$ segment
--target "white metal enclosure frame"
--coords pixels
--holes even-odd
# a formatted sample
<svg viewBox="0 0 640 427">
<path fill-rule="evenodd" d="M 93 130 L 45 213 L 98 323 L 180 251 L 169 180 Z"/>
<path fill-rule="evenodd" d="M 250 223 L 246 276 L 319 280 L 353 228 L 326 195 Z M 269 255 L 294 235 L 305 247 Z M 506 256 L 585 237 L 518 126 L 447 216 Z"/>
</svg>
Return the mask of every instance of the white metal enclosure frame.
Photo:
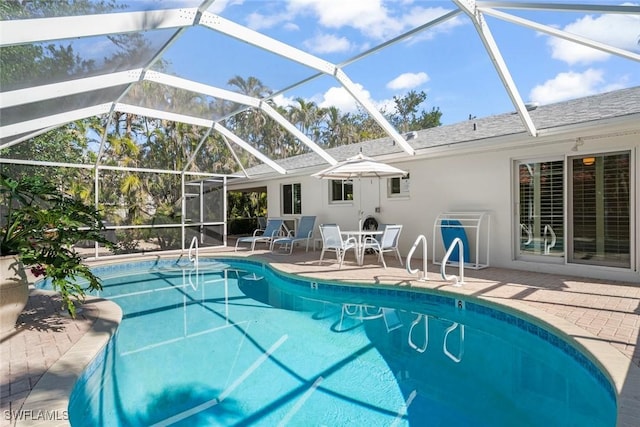
<svg viewBox="0 0 640 427">
<path fill-rule="evenodd" d="M 466 0 L 452 0 L 457 9 L 385 42 L 341 64 L 334 64 L 208 11 L 214 0 L 206 0 L 198 8 L 141 11 L 3 21 L 0 30 L 0 47 L 57 40 L 165 29 L 176 29 L 175 33 L 143 69 L 131 70 L 90 77 L 1 93 L 1 109 L 77 93 L 93 91 L 100 87 L 127 86 L 119 98 L 107 103 L 92 105 L 43 118 L 33 119 L 27 117 L 19 122 L 10 124 L 0 123 L 0 149 L 16 143 L 15 138 L 23 140 L 49 128 L 83 118 L 115 111 L 123 111 L 194 124 L 219 131 L 218 120 L 190 118 L 185 116 L 176 116 L 157 110 L 147 110 L 121 103 L 122 98 L 135 82 L 146 80 L 183 88 L 237 102 L 250 107 L 259 108 L 282 124 L 286 121 L 258 99 L 238 98 L 235 93 L 151 71 L 151 67 L 180 36 L 187 27 L 200 26 L 239 40 L 303 65 L 322 74 L 333 76 L 360 104 L 409 156 L 415 153 L 413 148 L 370 102 L 359 94 L 352 81 L 343 70 L 344 66 L 415 35 L 419 32 L 446 21 L 463 12 L 473 23 L 528 133 L 534 137 L 537 132 L 486 21 L 484 14 L 518 25 L 526 27 L 639 62 L 640 56 L 636 53 L 565 32 L 549 26 L 532 22 L 502 11 L 499 9 L 518 9 L 640 14 L 640 7 L 630 6 L 539 3 L 498 2 Z M 312 141 L 295 131 L 295 127 L 285 125 L 287 130 L 331 165 L 336 161 Z M 263 156 L 257 158 L 283 174 L 283 169 L 276 167 Z M 290 87 L 305 83 L 293 81 Z"/>
</svg>

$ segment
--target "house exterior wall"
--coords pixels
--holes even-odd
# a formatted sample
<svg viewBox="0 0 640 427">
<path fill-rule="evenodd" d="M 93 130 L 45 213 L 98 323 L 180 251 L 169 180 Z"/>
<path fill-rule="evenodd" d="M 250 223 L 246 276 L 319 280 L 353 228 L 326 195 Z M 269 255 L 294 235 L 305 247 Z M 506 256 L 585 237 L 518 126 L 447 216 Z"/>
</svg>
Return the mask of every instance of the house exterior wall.
<svg viewBox="0 0 640 427">
<path fill-rule="evenodd" d="M 272 179 L 266 182 L 268 189 L 268 211 L 270 216 L 286 217 L 281 212 L 281 184 L 302 183 L 302 215 L 318 215 L 317 223 L 338 223 L 344 229 L 353 229 L 358 227 L 359 196 L 365 217 L 371 215 L 381 223 L 402 223 L 403 227 L 400 244 L 401 253 L 406 256 L 417 237 L 422 234 L 427 238 L 430 261 L 433 249 L 434 222 L 440 213 L 454 211 L 486 211 L 490 216 L 489 249 L 491 266 L 625 281 L 640 282 L 638 249 L 640 245 L 639 220 L 640 187 L 638 183 L 640 159 L 640 131 L 599 128 L 598 133 L 564 134 L 560 136 L 534 139 L 530 138 L 513 139 L 506 143 L 470 144 L 466 147 L 455 148 L 410 158 L 404 157 L 388 162 L 410 173 L 410 196 L 401 198 L 388 198 L 386 179 L 354 179 L 354 202 L 329 204 L 329 181 L 309 177 L 317 169 L 303 175 Z M 524 261 L 516 258 L 515 242 L 519 239 L 520 225 L 515 216 L 515 194 L 518 185 L 515 170 L 515 160 L 531 160 L 566 159 L 574 155 L 597 154 L 623 150 L 631 152 L 631 258 L 631 269 L 616 268 L 567 263 L 564 259 Z M 577 152 L 572 150 L 579 135 L 584 140 Z M 441 245 L 440 238 L 436 230 L 436 244 Z M 423 256 L 419 248 L 415 256 Z M 480 248 L 484 252 L 484 240 Z M 374 210 L 380 206 L 379 214 Z M 239 189 L 241 185 L 230 188 Z"/>
</svg>

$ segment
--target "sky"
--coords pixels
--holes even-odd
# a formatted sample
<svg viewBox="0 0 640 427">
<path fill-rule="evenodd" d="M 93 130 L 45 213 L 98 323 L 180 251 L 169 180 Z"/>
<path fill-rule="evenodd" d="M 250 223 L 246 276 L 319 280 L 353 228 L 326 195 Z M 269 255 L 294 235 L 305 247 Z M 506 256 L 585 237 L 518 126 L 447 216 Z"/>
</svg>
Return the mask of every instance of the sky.
<svg viewBox="0 0 640 427">
<path fill-rule="evenodd" d="M 361 54 L 456 8 L 450 0 L 215 0 L 208 11 L 334 64 L 348 63 L 343 70 L 365 98 L 378 108 L 391 113 L 394 97 L 402 97 L 410 91 L 423 91 L 428 95 L 422 109 L 440 108 L 443 124 L 514 111 L 514 106 L 470 18 L 462 14 L 353 62 Z M 640 85 L 640 62 L 569 42 L 486 15 L 486 22 L 524 102 L 542 105 Z M 316 75 L 317 71 L 204 27 L 189 28 L 166 52 L 164 57 L 177 75 L 203 83 L 234 90 L 227 82 L 235 76 L 256 78 L 276 92 Z M 631 5 L 639 8 L 634 15 L 504 9 L 500 11 L 628 50 L 640 56 L 640 4 L 609 1 L 547 0 L 548 3 Z M 332 75 L 324 75 L 281 93 L 274 100 L 281 105 L 291 105 L 298 97 L 323 107 L 336 106 L 343 112 L 357 112 L 357 103 Z M 151 6 L 167 8 L 197 6 L 201 0 L 137 0 L 128 2 L 130 7 L 143 9 Z"/>
</svg>

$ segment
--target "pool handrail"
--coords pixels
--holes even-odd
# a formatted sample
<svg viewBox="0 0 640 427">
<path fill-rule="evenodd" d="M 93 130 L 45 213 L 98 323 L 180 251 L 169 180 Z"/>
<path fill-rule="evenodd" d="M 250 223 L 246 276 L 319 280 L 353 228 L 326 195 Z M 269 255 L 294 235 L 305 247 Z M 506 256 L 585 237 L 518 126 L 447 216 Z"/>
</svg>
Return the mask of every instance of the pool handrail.
<svg viewBox="0 0 640 427">
<path fill-rule="evenodd" d="M 450 281 L 454 281 L 453 286 L 460 286 L 464 284 L 464 243 L 459 237 L 454 238 L 445 255 L 442 261 L 441 266 L 441 275 L 443 280 Z M 446 275 L 446 266 L 452 253 L 456 246 L 458 247 L 459 257 L 458 265 L 459 267 L 459 277 L 454 275 Z"/>
<path fill-rule="evenodd" d="M 407 272 L 411 274 L 417 274 L 420 270 L 411 268 L 411 260 L 412 256 L 420 242 L 424 243 L 423 244 L 423 272 L 422 276 L 417 280 L 422 282 L 427 281 L 427 264 L 428 260 L 427 249 L 427 241 L 425 236 L 421 234 L 416 239 L 406 258 L 406 268 Z"/>
<path fill-rule="evenodd" d="M 444 336 L 443 343 L 443 351 L 446 356 L 456 363 L 458 363 L 461 361 L 464 354 L 464 337 L 465 325 L 457 322 L 453 322 L 453 324 L 447 328 Z M 460 326 L 459 344 L 459 348 L 458 355 L 455 355 L 450 352 L 447 347 L 447 340 L 450 333 Z"/>
<path fill-rule="evenodd" d="M 544 252 L 545 256 L 550 254 L 550 249 L 552 249 L 556 244 L 557 240 L 557 236 L 551 225 L 547 224 L 544 227 L 543 233 L 544 243 Z M 550 234 L 551 236 L 551 242 L 547 244 L 547 235 Z"/>
<path fill-rule="evenodd" d="M 188 253 L 188 257 L 189 261 L 193 263 L 196 267 L 197 268 L 198 267 L 199 259 L 199 253 L 198 240 L 196 236 L 194 236 L 191 242 Z M 192 251 L 195 247 L 195 257 L 192 256 Z"/>
<path fill-rule="evenodd" d="M 416 319 L 412 323 L 409 330 L 408 335 L 408 343 L 411 348 L 420 353 L 424 353 L 428 347 L 429 335 L 429 329 L 428 331 L 429 326 L 428 317 L 426 314 L 418 313 Z M 423 317 L 425 321 L 425 337 L 424 344 L 420 347 L 415 344 L 413 340 L 413 331 L 415 327 L 419 324 Z"/>
</svg>

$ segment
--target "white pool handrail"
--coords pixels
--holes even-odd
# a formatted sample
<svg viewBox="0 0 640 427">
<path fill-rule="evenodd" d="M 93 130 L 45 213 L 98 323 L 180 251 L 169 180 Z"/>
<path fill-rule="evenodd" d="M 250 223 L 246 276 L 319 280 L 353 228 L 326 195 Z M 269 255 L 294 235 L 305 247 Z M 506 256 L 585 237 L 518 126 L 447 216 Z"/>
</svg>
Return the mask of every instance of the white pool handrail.
<svg viewBox="0 0 640 427">
<path fill-rule="evenodd" d="M 524 243 L 525 246 L 528 246 L 533 240 L 533 235 L 531 231 L 531 228 L 525 224 L 522 223 L 520 224 L 521 230 L 525 232 L 527 236 L 527 240 Z"/>
<path fill-rule="evenodd" d="M 453 286 L 460 286 L 464 284 L 464 245 L 461 239 L 457 237 L 454 238 L 445 255 L 442 261 L 441 266 L 441 275 L 443 280 L 450 281 L 454 282 Z M 446 275 L 446 266 L 449 259 L 452 253 L 456 246 L 458 247 L 459 257 L 459 277 L 454 275 Z"/>
<path fill-rule="evenodd" d="M 547 255 L 550 253 L 550 249 L 554 247 L 555 246 L 557 241 L 557 237 L 555 232 L 551 226 L 547 224 L 547 225 L 544 226 L 543 234 L 544 240 L 544 254 Z M 548 245 L 547 243 L 547 236 L 548 232 L 551 236 L 551 241 Z"/>
<path fill-rule="evenodd" d="M 406 270 L 411 274 L 417 274 L 420 270 L 411 268 L 411 259 L 414 252 L 420 242 L 422 242 L 423 250 L 423 271 L 422 277 L 419 278 L 418 281 L 427 281 L 427 264 L 428 260 L 427 247 L 427 241 L 425 236 L 421 234 L 417 238 L 409 252 L 406 259 Z"/>
<path fill-rule="evenodd" d="M 454 322 L 451 326 L 447 328 L 443 341 L 443 351 L 447 357 L 456 363 L 459 363 L 462 359 L 464 352 L 465 325 Z M 447 347 L 447 342 L 449 334 L 458 327 L 460 328 L 459 343 L 458 355 L 455 355 L 450 352 Z"/>
<path fill-rule="evenodd" d="M 420 353 L 424 353 L 428 347 L 429 333 L 428 329 L 429 327 L 428 316 L 424 314 L 418 314 L 416 318 L 412 323 L 408 335 L 408 343 L 410 347 Z M 425 321 L 425 337 L 424 342 L 422 346 L 418 346 L 414 343 L 413 338 L 413 331 L 415 327 L 419 324 L 423 317 Z"/>
<path fill-rule="evenodd" d="M 194 236 L 191 242 L 188 253 L 188 257 L 189 261 L 193 263 L 196 267 L 198 267 L 199 261 L 199 255 L 198 240 L 196 236 Z M 195 256 L 192 256 L 192 252 L 195 247 Z"/>
</svg>

